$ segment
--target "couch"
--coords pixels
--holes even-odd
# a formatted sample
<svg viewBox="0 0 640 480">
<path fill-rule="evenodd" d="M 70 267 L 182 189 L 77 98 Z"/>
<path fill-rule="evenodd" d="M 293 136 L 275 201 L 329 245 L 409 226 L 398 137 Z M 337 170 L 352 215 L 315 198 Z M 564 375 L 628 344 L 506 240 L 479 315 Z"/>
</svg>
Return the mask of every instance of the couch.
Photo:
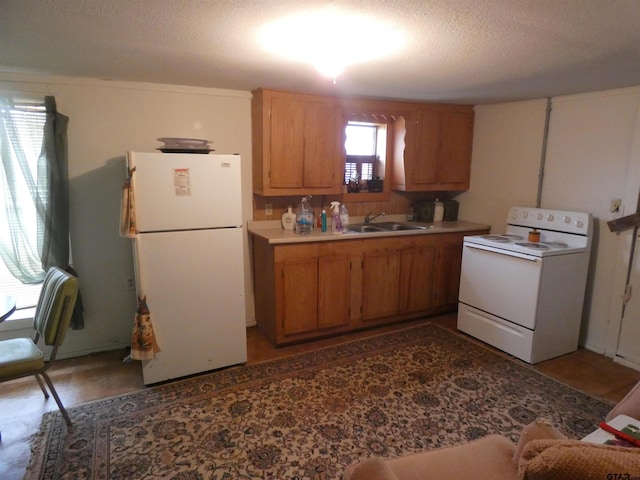
<svg viewBox="0 0 640 480">
<path fill-rule="evenodd" d="M 640 479 L 640 448 L 629 448 L 605 445 L 598 445 L 567 438 L 549 423 L 543 420 L 537 420 L 523 428 L 517 445 L 501 435 L 490 435 L 465 444 L 418 453 L 396 458 L 385 459 L 377 457 L 366 459 L 347 468 L 342 480 L 514 480 L 518 479 L 533 480 L 629 480 Z M 623 414 L 640 420 L 640 381 L 609 413 L 605 420 L 609 420 Z"/>
</svg>

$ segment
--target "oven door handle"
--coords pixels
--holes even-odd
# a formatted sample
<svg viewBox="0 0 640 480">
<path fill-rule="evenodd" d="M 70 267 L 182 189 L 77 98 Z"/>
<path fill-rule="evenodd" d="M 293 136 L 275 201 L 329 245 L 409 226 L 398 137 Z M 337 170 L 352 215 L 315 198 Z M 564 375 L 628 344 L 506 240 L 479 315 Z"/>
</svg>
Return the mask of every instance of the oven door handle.
<svg viewBox="0 0 640 480">
<path fill-rule="evenodd" d="M 540 262 L 540 258 L 519 253 L 520 252 L 507 251 L 486 246 L 467 243 L 464 243 L 464 247 L 472 249 L 480 250 L 507 256 L 519 258 L 525 260 L 536 263 Z"/>
</svg>

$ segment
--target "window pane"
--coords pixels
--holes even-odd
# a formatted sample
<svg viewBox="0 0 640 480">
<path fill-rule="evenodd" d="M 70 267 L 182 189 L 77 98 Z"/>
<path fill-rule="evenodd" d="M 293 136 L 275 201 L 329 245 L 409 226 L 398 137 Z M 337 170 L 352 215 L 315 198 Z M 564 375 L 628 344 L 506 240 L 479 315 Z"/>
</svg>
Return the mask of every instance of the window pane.
<svg viewBox="0 0 640 480">
<path fill-rule="evenodd" d="M 357 163 L 353 162 L 347 162 L 345 166 L 345 177 L 344 181 L 346 185 L 348 183 L 350 179 L 355 178 L 358 176 L 357 165 Z"/>
<path fill-rule="evenodd" d="M 362 169 L 361 178 L 364 180 L 371 180 L 373 177 L 373 164 L 371 163 L 364 163 L 363 161 L 361 168 Z"/>
<path fill-rule="evenodd" d="M 15 108 L 9 112 L 12 119 L 17 128 L 18 138 L 14 140 L 21 145 L 25 155 L 31 175 L 35 179 L 37 175 L 37 162 L 42 146 L 44 125 L 46 118 L 44 103 L 26 103 L 20 104 L 16 103 Z M 12 275 L 0 258 L 0 290 L 4 294 L 14 296 L 18 309 L 36 306 L 42 284 L 30 285 L 23 284 Z M 18 207 L 22 215 L 33 220 L 29 234 L 35 238 L 37 235 L 35 207 L 32 201 L 19 202 Z M 6 211 L 5 202 L 10 200 L 8 193 L 4 188 L 4 184 L 0 182 L 0 206 L 2 213 Z M 25 181 L 20 179 L 16 185 L 19 197 L 31 198 Z M 9 161 L 17 161 L 13 153 Z"/>
<path fill-rule="evenodd" d="M 4 263 L 0 259 L 0 290 L 3 294 L 12 296 L 16 302 L 16 308 L 18 309 L 34 307 L 36 304 L 38 299 L 42 284 L 28 285 L 23 284 L 12 275 L 6 267 Z"/>
<path fill-rule="evenodd" d="M 349 123 L 345 128 L 346 138 L 345 147 L 347 155 L 376 155 L 376 148 L 377 126 L 373 125 L 366 125 Z"/>
</svg>

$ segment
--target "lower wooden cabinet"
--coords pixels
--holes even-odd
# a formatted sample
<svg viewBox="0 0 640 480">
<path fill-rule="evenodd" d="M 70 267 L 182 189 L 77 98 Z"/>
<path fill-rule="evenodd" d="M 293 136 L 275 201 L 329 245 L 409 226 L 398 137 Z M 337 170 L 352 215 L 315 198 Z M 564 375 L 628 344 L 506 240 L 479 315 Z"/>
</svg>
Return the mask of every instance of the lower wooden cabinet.
<svg viewBox="0 0 640 480">
<path fill-rule="evenodd" d="M 253 236 L 256 318 L 258 327 L 274 344 L 279 345 L 351 331 L 371 326 L 455 310 L 458 296 L 463 236 L 481 231 L 371 238 L 272 245 L 263 237 Z"/>
<path fill-rule="evenodd" d="M 326 328 L 339 327 L 348 323 L 349 319 L 350 293 L 350 258 L 346 255 L 324 255 L 308 258 L 292 258 L 278 263 L 276 267 L 275 298 L 277 317 L 281 319 L 281 328 L 283 336 L 288 336 L 321 330 Z"/>
<path fill-rule="evenodd" d="M 460 276 L 462 256 L 462 242 L 454 241 L 449 242 L 439 246 L 437 250 L 437 257 L 435 269 L 435 285 L 433 297 L 435 307 L 457 303 L 460 280 Z"/>
<path fill-rule="evenodd" d="M 362 290 L 362 321 L 376 320 L 400 314 L 425 311 L 433 307 L 435 303 L 433 286 L 436 273 L 435 262 L 437 248 L 433 245 L 420 245 L 420 243 L 434 243 L 429 239 L 416 239 L 409 245 L 399 245 L 393 248 L 372 251 L 364 254 Z M 455 293 L 457 299 L 457 289 Z"/>
<path fill-rule="evenodd" d="M 349 255 L 325 255 L 318 258 L 318 285 L 317 308 L 318 315 L 316 328 L 321 329 L 344 326 L 349 322 L 350 305 L 351 261 Z"/>
<path fill-rule="evenodd" d="M 276 302 L 277 314 L 282 323 L 282 333 L 286 336 L 318 330 L 318 313 L 317 309 L 318 299 L 318 258 L 309 259 L 294 259 L 282 262 L 276 267 Z"/>
<path fill-rule="evenodd" d="M 434 306 L 434 280 L 436 272 L 435 267 L 436 251 L 439 249 L 433 245 L 428 245 L 405 249 L 402 253 L 401 266 L 399 306 L 399 313 L 408 313 L 428 310 Z M 457 302 L 457 288 L 455 294 Z"/>
<path fill-rule="evenodd" d="M 365 321 L 397 315 L 400 290 L 399 280 L 401 261 L 401 253 L 399 248 L 376 248 L 374 251 L 365 251 L 362 266 L 362 320 Z"/>
</svg>

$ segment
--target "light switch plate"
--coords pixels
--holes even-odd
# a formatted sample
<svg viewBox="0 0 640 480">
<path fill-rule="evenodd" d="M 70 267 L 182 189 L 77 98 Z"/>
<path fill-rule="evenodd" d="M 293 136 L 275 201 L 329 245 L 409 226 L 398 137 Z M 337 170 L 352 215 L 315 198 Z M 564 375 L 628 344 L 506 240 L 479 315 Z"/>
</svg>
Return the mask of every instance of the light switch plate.
<svg viewBox="0 0 640 480">
<path fill-rule="evenodd" d="M 618 198 L 616 198 L 611 200 L 610 209 L 610 213 L 619 213 L 622 201 L 622 199 Z"/>
</svg>

